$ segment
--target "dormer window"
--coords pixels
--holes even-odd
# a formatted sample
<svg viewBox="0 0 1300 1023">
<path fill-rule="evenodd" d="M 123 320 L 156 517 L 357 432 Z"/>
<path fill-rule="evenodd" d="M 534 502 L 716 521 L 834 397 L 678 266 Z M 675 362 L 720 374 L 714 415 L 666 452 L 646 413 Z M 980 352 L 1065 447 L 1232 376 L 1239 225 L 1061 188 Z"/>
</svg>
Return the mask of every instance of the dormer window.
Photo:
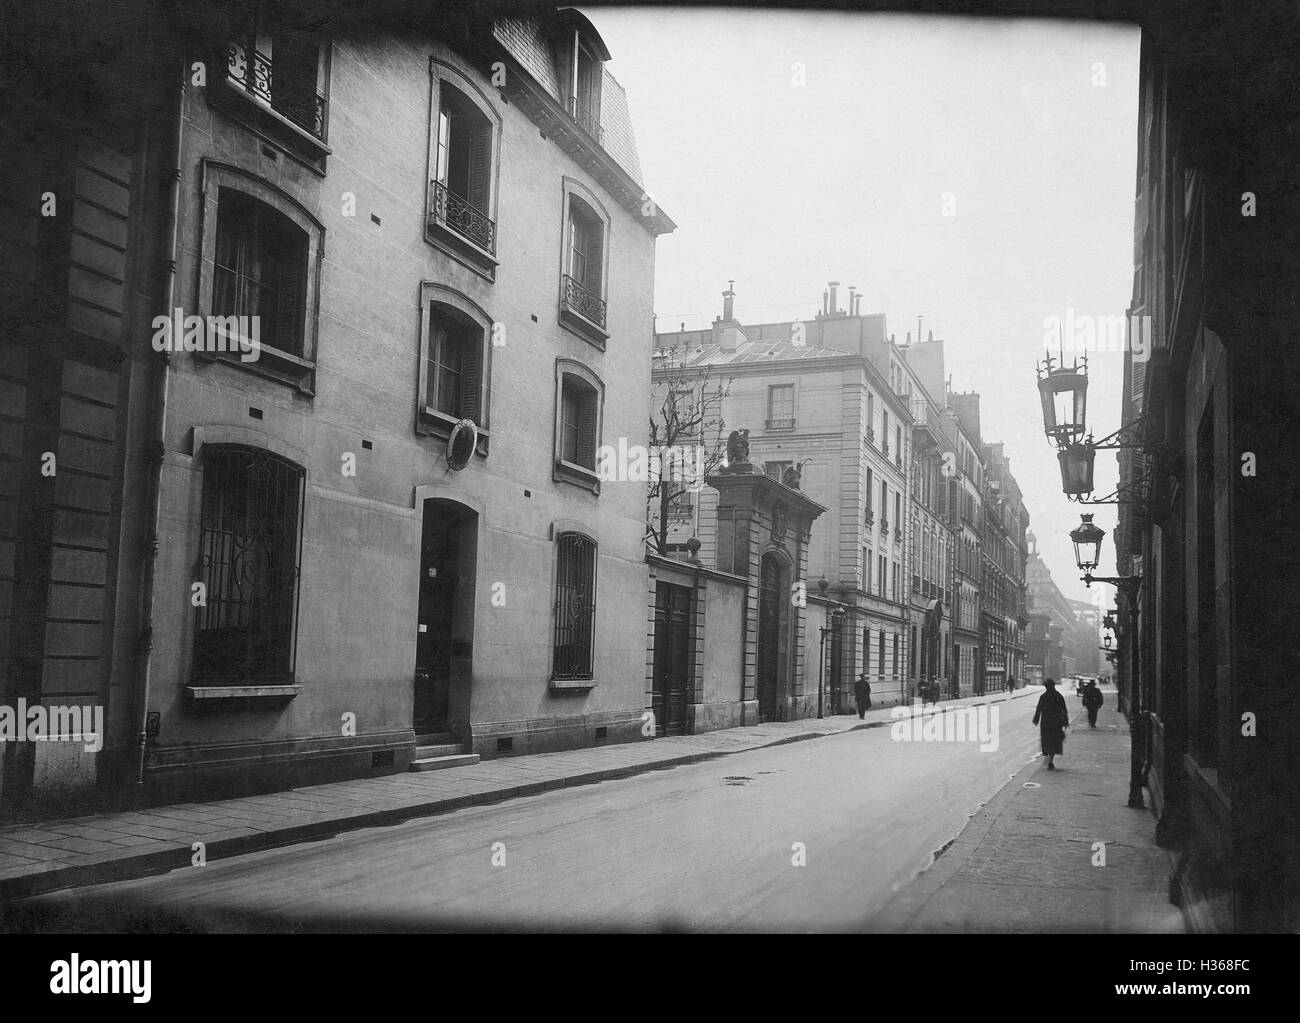
<svg viewBox="0 0 1300 1023">
<path fill-rule="evenodd" d="M 602 64 L 579 33 L 575 33 L 575 53 L 570 114 L 581 128 L 598 143 L 603 143 L 602 130 L 600 124 L 600 89 L 603 72 Z"/>
</svg>

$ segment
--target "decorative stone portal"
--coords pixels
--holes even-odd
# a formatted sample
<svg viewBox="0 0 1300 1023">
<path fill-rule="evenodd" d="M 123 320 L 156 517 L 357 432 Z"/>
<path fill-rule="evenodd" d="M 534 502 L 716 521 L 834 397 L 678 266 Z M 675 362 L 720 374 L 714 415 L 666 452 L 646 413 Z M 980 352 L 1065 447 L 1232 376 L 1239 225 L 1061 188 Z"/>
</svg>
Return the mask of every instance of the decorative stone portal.
<svg viewBox="0 0 1300 1023">
<path fill-rule="evenodd" d="M 810 716 L 816 714 L 816 685 L 809 691 L 805 683 L 803 659 L 808 543 L 812 524 L 826 509 L 792 486 L 757 471 L 747 460 L 738 460 L 704 482 L 718 491 L 716 568 L 746 578 L 748 585 L 743 627 L 741 674 L 742 724 Z M 748 455 L 738 444 L 736 454 Z"/>
</svg>

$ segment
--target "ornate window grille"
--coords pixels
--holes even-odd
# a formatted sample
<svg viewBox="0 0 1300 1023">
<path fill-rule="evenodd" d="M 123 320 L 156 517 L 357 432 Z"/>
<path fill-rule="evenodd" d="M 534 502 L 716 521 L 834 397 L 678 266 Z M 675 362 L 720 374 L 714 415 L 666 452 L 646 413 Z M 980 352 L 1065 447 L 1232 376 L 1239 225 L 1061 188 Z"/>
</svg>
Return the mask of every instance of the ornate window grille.
<svg viewBox="0 0 1300 1023">
<path fill-rule="evenodd" d="M 205 448 L 198 576 L 204 587 L 204 604 L 197 608 L 193 671 L 194 684 L 270 683 L 291 681 L 294 672 L 295 632 L 299 571 L 299 527 L 304 475 L 302 468 L 270 452 L 236 446 Z"/>
<path fill-rule="evenodd" d="M 570 532 L 559 535 L 557 549 L 557 583 L 555 607 L 555 628 L 553 648 L 553 678 L 558 680 L 591 679 L 593 675 L 593 651 L 596 581 L 596 542 L 583 534 Z"/>
</svg>

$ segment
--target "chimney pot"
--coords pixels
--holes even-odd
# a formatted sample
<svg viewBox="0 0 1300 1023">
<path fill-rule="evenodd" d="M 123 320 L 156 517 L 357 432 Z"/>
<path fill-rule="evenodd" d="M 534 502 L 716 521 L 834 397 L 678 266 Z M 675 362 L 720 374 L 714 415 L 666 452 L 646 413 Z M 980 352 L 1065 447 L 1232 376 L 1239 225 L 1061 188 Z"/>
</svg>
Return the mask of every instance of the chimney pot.
<svg viewBox="0 0 1300 1023">
<path fill-rule="evenodd" d="M 730 280 L 728 289 L 722 293 L 724 300 L 723 313 L 722 320 L 729 321 L 733 319 L 734 301 L 734 280 Z"/>
<path fill-rule="evenodd" d="M 829 306 L 828 313 L 833 316 L 838 314 L 837 291 L 839 285 L 839 281 L 828 282 L 829 294 Z"/>
</svg>

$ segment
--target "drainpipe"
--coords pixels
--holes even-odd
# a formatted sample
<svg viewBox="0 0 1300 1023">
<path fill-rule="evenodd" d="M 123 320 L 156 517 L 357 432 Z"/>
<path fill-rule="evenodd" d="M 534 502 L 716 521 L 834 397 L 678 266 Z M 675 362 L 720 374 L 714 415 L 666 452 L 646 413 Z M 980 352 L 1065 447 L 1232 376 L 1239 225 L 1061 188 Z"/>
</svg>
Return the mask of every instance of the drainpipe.
<svg viewBox="0 0 1300 1023">
<path fill-rule="evenodd" d="M 148 452 L 150 463 L 150 487 L 142 601 L 144 616 L 139 638 L 138 657 L 141 661 L 138 708 L 137 760 L 134 783 L 143 786 L 148 741 L 147 722 L 153 661 L 153 627 L 156 603 L 155 583 L 161 513 L 161 479 L 164 460 L 170 367 L 170 352 L 156 353 L 154 364 L 154 396 L 151 404 L 152 434 Z M 167 170 L 169 195 L 166 223 L 162 233 L 168 244 L 160 264 L 164 280 L 162 291 L 164 314 L 170 317 L 174 306 L 182 172 L 181 168 L 185 101 L 185 83 L 190 65 L 182 60 L 180 75 L 177 80 L 177 99 L 174 156 Z"/>
</svg>

